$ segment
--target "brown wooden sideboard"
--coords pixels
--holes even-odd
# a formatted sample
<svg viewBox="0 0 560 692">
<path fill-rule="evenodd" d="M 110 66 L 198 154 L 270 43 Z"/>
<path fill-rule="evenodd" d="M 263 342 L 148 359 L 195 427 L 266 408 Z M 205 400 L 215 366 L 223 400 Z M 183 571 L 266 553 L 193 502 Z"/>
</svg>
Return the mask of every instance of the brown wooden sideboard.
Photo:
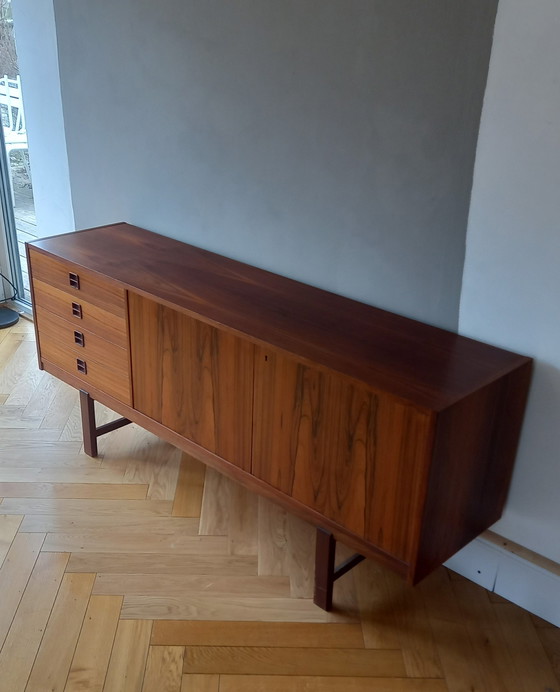
<svg viewBox="0 0 560 692">
<path fill-rule="evenodd" d="M 333 580 L 358 562 L 359 556 L 337 569 L 334 565 L 334 541 L 341 540 L 364 556 L 376 558 L 415 584 L 499 518 L 506 500 L 531 374 L 531 359 L 333 294 L 124 223 L 34 241 L 27 246 L 32 286 L 40 367 L 81 390 L 85 450 L 95 457 L 98 436 L 132 420 L 253 490 L 272 499 L 317 526 L 316 603 L 330 608 Z M 125 418 L 96 429 L 92 401 L 99 400 Z"/>
</svg>

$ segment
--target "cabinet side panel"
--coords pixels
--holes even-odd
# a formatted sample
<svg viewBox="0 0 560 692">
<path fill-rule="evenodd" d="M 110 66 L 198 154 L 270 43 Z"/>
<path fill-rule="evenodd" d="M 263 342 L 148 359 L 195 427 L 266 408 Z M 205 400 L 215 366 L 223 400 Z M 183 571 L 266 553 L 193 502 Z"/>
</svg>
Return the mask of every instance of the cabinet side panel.
<svg viewBox="0 0 560 692">
<path fill-rule="evenodd" d="M 131 350 L 133 397 L 133 404 L 135 409 L 161 423 L 162 409 L 162 357 L 163 351 L 161 306 L 157 303 L 142 297 L 130 291 L 128 295 L 130 340 Z"/>
<path fill-rule="evenodd" d="M 422 533 L 416 565 L 410 577 L 416 583 L 498 520 L 502 513 L 510 483 L 531 376 L 532 362 L 527 363 L 454 405 L 439 415 L 433 461 L 426 502 Z"/>
</svg>

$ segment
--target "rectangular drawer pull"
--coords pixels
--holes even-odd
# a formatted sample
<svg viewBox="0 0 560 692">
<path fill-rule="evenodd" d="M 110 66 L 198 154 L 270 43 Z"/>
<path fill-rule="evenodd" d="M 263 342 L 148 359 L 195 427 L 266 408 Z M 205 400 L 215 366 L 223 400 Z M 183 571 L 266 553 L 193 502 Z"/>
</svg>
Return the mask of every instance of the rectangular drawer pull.
<svg viewBox="0 0 560 692">
<path fill-rule="evenodd" d="M 80 282 L 79 275 L 73 272 L 69 272 L 69 282 L 70 286 L 74 288 L 79 290 L 80 288 Z"/>
<path fill-rule="evenodd" d="M 74 340 L 76 344 L 82 347 L 86 346 L 85 345 L 85 338 L 83 333 L 78 331 L 74 331 Z"/>
<path fill-rule="evenodd" d="M 78 319 L 82 319 L 82 308 L 80 304 L 78 303 L 72 302 L 72 315 L 78 318 Z"/>
<path fill-rule="evenodd" d="M 85 361 L 81 359 L 78 358 L 76 359 L 77 369 L 80 373 L 87 374 L 87 365 Z"/>
</svg>

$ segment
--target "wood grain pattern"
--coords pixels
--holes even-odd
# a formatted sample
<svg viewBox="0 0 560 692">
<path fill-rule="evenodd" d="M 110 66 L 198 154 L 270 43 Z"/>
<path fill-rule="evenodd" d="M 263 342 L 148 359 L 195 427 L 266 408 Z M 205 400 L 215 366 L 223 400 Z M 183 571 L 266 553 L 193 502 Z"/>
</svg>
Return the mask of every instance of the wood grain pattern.
<svg viewBox="0 0 560 692">
<path fill-rule="evenodd" d="M 204 675 L 194 674 L 192 675 L 183 675 L 182 682 L 181 692 L 219 692 L 219 675 Z"/>
<path fill-rule="evenodd" d="M 152 626 L 152 622 L 148 620 L 121 620 L 118 626 L 109 664 L 103 692 L 139 692 L 142 687 L 148 654 Z"/>
<path fill-rule="evenodd" d="M 380 548 L 403 560 L 411 560 L 423 508 L 422 497 L 426 483 L 431 445 L 431 416 L 426 413 L 386 396 L 372 392 L 340 376 L 307 366 L 298 361 L 264 349 L 257 349 L 255 375 L 256 396 L 255 408 L 262 413 L 254 420 L 253 473 L 278 489 L 372 542 Z"/>
<path fill-rule="evenodd" d="M 123 315 L 125 310 L 125 293 L 122 287 L 115 283 L 108 281 L 103 277 L 95 274 L 83 267 L 73 266 L 52 256 L 40 252 L 30 245 L 31 262 L 33 269 L 33 276 L 37 279 L 57 288 L 79 299 L 93 304 L 118 315 Z M 73 287 L 69 281 L 69 272 L 77 273 L 79 278 L 79 288 Z"/>
<path fill-rule="evenodd" d="M 413 568 L 415 581 L 420 580 L 501 517 L 512 470 L 532 367 L 531 363 L 526 363 L 518 370 L 480 390 L 439 414 L 430 479 L 427 491 L 424 517 L 418 548 L 418 562 Z"/>
<path fill-rule="evenodd" d="M 36 300 L 35 304 L 41 306 L 48 312 L 56 315 L 69 321 L 78 328 L 86 329 L 115 344 L 120 347 L 127 348 L 127 338 L 126 321 L 124 311 L 116 314 L 97 305 L 71 295 L 38 279 L 33 280 Z M 72 302 L 78 303 L 82 308 L 81 317 L 74 316 L 72 310 Z"/>
<path fill-rule="evenodd" d="M 136 499 L 141 500 L 145 499 L 148 486 L 137 484 L 93 483 L 19 482 L 4 482 L 0 480 L 0 496 L 7 498 L 30 498 L 71 499 L 97 499 L 102 500 L 113 499 L 132 500 Z M 0 517 L 0 546 L 1 544 L 1 530 L 2 520 Z"/>
<path fill-rule="evenodd" d="M 330 676 L 347 666 L 356 677 L 405 677 L 405 669 L 401 651 L 370 651 L 363 649 L 328 649 L 314 648 L 244 647 L 239 646 L 221 647 L 188 646 L 185 651 L 184 672 L 210 674 L 215 673 L 237 675 L 297 675 Z"/>
<path fill-rule="evenodd" d="M 34 566 L 45 538 L 45 534 L 18 534 L 14 539 L 2 566 L 0 570 L 0 592 L 3 596 L 0 600 L 0 647 L 2 646 L 10 627 L 14 615 L 18 607 L 27 582 Z"/>
<path fill-rule="evenodd" d="M 94 692 L 102 692 L 112 648 L 119 620 L 119 615 L 123 597 L 117 596 L 92 596 L 86 612 L 84 622 L 73 658 L 66 685 L 65 692 L 77 692 L 81 690 L 86 690 Z"/>
<path fill-rule="evenodd" d="M 155 305 L 146 299 L 131 293 L 129 303 L 135 407 L 171 429 L 244 469 L 250 469 L 253 345 L 162 305 Z M 153 336 L 144 339 L 145 332 Z"/>
<path fill-rule="evenodd" d="M 69 556 L 62 554 L 41 554 L 38 558 L 10 627 L 8 634 L 0 652 L 0 680 L 3 688 L 12 692 L 24 692 L 42 636 L 51 612 Z"/>
<path fill-rule="evenodd" d="M 87 360 L 94 360 L 101 364 L 108 363 L 115 371 L 127 373 L 129 368 L 128 357 L 128 350 L 103 338 L 97 333 L 86 329 L 76 322 L 61 318 L 37 305 L 35 309 L 35 316 L 41 336 L 41 343 L 42 347 L 45 340 L 54 343 L 59 343 L 61 347 L 76 354 L 77 357 Z M 76 344 L 74 334 L 75 330 L 83 335 L 83 347 Z"/>
<path fill-rule="evenodd" d="M 0 568 L 17 533 L 19 527 L 23 518 L 22 516 L 14 515 L 0 515 Z M 3 493 L 0 492 L 0 496 L 3 497 Z"/>
<path fill-rule="evenodd" d="M 340 648 L 344 647 L 353 649 L 364 648 L 361 626 L 356 624 L 338 624 L 266 622 L 188 621 L 159 620 L 154 623 L 152 635 L 152 645 L 179 644 L 189 647 L 196 645 L 213 647 L 217 646 L 244 647 L 318 647 L 323 649 Z"/>
<path fill-rule="evenodd" d="M 27 687 L 28 692 L 47 688 L 50 692 L 63 692 L 70 668 L 76 645 L 81 629 L 94 581 L 95 574 L 65 574 L 63 579 L 33 666 Z"/>
<path fill-rule="evenodd" d="M 175 492 L 172 513 L 173 516 L 187 517 L 200 517 L 205 478 L 206 469 L 205 465 L 189 455 L 183 453 L 182 457 L 180 470 Z"/>
<path fill-rule="evenodd" d="M 242 676 L 236 676 L 222 675 L 220 679 L 220 692 L 449 692 L 443 680 L 408 679 L 402 678 L 340 677 L 282 676 L 260 676 L 256 675 Z"/>
<path fill-rule="evenodd" d="M 132 404 L 132 396 L 128 371 L 115 369 L 106 363 L 99 363 L 94 360 L 82 358 L 80 354 L 68 350 L 64 345 L 57 341 L 51 341 L 47 339 L 41 340 L 41 354 L 44 362 L 49 361 L 78 378 L 82 383 L 82 388 L 88 389 L 93 386 L 102 389 L 112 396 L 126 404 Z M 87 370 L 83 372 L 78 370 L 78 359 L 85 360 Z"/>
<path fill-rule="evenodd" d="M 148 659 L 142 688 L 142 692 L 180 692 L 182 681 L 182 671 L 184 648 L 175 646 L 150 647 Z"/>
</svg>

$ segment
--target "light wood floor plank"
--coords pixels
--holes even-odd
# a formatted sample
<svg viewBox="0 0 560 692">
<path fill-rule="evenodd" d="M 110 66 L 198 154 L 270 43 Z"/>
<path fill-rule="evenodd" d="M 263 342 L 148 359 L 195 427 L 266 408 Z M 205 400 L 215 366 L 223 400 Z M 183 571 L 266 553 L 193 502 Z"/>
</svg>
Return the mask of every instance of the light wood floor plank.
<svg viewBox="0 0 560 692">
<path fill-rule="evenodd" d="M 27 687 L 25 692 L 40 692 L 45 689 L 51 692 L 63 692 L 82 625 L 93 585 L 95 574 L 65 574 L 63 579 L 36 658 L 33 666 Z"/>
<path fill-rule="evenodd" d="M 444 568 L 440 568 L 424 580 L 418 586 L 424 596 L 440 662 L 448 685 L 451 690 L 459 692 L 468 692 L 472 690 L 492 690 L 488 688 L 477 664 L 475 649 L 470 640 L 459 605 L 456 600 L 448 574 Z"/>
<path fill-rule="evenodd" d="M 0 496 L 7 498 L 37 498 L 60 499 L 89 499 L 106 500 L 110 499 L 127 500 L 145 500 L 148 486 L 136 484 L 95 483 L 52 483 L 6 482 L 0 481 Z"/>
<path fill-rule="evenodd" d="M 57 429 L 59 432 L 59 437 L 78 401 L 78 392 L 68 385 L 59 381 L 55 380 L 59 385 L 55 393 L 50 406 L 45 412 L 43 419 L 40 426 L 41 429 Z"/>
<path fill-rule="evenodd" d="M 118 626 L 103 692 L 139 692 L 142 688 L 150 641 L 152 626 L 152 622 L 148 620 L 121 620 Z"/>
<path fill-rule="evenodd" d="M 560 688 L 560 629 L 549 625 L 548 627 L 536 626 L 536 632 L 547 655 L 551 665 L 559 682 L 558 685 Z"/>
<path fill-rule="evenodd" d="M 257 555 L 258 551 L 258 500 L 256 495 L 250 492 L 237 483 L 231 483 L 230 490 L 229 522 L 228 533 L 230 555 Z"/>
<path fill-rule="evenodd" d="M 370 560 L 365 560 L 354 569 L 354 575 L 361 618 L 365 646 L 369 648 L 392 649 L 400 647 L 400 638 L 394 615 L 396 604 L 395 595 L 390 595 L 385 578 L 385 568 Z"/>
<path fill-rule="evenodd" d="M 28 397 L 22 414 L 23 418 L 35 418 L 42 415 L 41 427 L 45 418 L 52 406 L 55 398 L 60 388 L 61 382 L 47 372 L 41 372 L 34 366 L 35 371 L 40 374 L 37 380 L 37 385 L 31 392 L 31 396 Z M 13 398 L 14 393 L 10 394 Z"/>
<path fill-rule="evenodd" d="M 288 575 L 287 556 L 288 531 L 287 526 L 287 512 L 278 505 L 260 496 L 258 502 L 258 574 L 263 575 Z"/>
<path fill-rule="evenodd" d="M 481 671 L 487 686 L 494 692 L 516 692 L 521 689 L 515 671 L 512 653 L 507 646 L 495 613 L 495 608 L 491 604 L 484 589 L 473 583 L 466 581 L 452 581 L 452 587 L 463 617 L 475 655 L 475 664 Z"/>
<path fill-rule="evenodd" d="M 1 567 L 12 543 L 17 533 L 23 518 L 21 515 L 0 515 L 0 567 Z"/>
<path fill-rule="evenodd" d="M 0 679 L 7 690 L 11 692 L 24 692 L 33 664 L 39 646 L 61 582 L 69 555 L 56 553 L 39 555 L 0 653 Z"/>
<path fill-rule="evenodd" d="M 293 598 L 312 598 L 314 589 L 315 531 L 314 526 L 289 513 L 287 519 L 288 541 L 289 548 L 287 559 L 287 566 L 291 582 L 291 594 Z"/>
<path fill-rule="evenodd" d="M 65 692 L 76 692 L 84 690 L 91 692 L 102 692 L 113 643 L 119 619 L 119 614 L 123 598 L 115 596 L 92 596 L 88 606 L 65 688 Z"/>
<path fill-rule="evenodd" d="M 206 466 L 185 452 L 182 456 L 180 469 L 174 499 L 172 513 L 173 516 L 187 517 L 200 517 L 206 470 Z"/>
<path fill-rule="evenodd" d="M 48 533 L 43 549 L 56 552 L 83 552 L 130 553 L 134 552 L 145 553 L 183 555 L 228 555 L 227 537 L 217 536 L 202 537 L 196 536 L 186 536 L 178 532 L 165 535 L 148 535 L 140 533 L 134 534 L 125 530 L 119 531 L 115 529 L 110 533 L 104 530 L 84 533 Z"/>
<path fill-rule="evenodd" d="M 163 619 L 230 620 L 245 621 L 260 620 L 272 622 L 326 622 L 329 617 L 327 613 L 316 606 L 308 599 L 253 597 L 217 597 L 209 595 L 198 595 L 181 598 L 171 597 L 165 598 L 154 596 L 125 596 L 122 614 L 123 618 Z M 353 620 L 341 613 L 340 621 Z"/>
<path fill-rule="evenodd" d="M 182 681 L 181 692 L 219 692 L 219 675 L 199 675 L 195 674 L 193 675 L 183 675 Z"/>
<path fill-rule="evenodd" d="M 0 393 L 9 395 L 27 369 L 34 360 L 36 363 L 36 351 L 33 342 L 21 339 L 18 334 L 10 334 L 0 345 Z"/>
<path fill-rule="evenodd" d="M 29 403 L 32 398 L 45 387 L 51 386 L 52 376 L 45 377 L 46 373 L 41 372 L 37 367 L 36 359 L 33 356 L 28 359 L 26 366 L 16 373 L 16 380 L 5 403 L 11 406 L 25 406 L 22 417 L 34 417 L 43 414 L 49 405 L 44 401 L 41 409 L 29 410 Z M 31 350 L 33 352 L 33 346 Z"/>
<path fill-rule="evenodd" d="M 364 648 L 362 632 L 360 625 L 352 624 L 318 624 L 283 622 L 272 623 L 268 622 L 191 621 L 155 620 L 152 634 L 152 644 L 157 645 L 213 646 L 276 647 L 318 647 L 323 649 L 332 648 Z"/>
<path fill-rule="evenodd" d="M 231 481 L 224 476 L 213 469 L 207 467 L 200 519 L 200 523 L 199 534 L 205 536 L 227 536 L 230 518 L 229 513 L 230 495 Z"/>
<path fill-rule="evenodd" d="M 243 557 L 224 555 L 185 554 L 187 555 L 169 554 L 127 553 L 104 553 L 74 552 L 71 556 L 67 571 L 80 572 L 93 572 L 127 574 L 158 574 L 163 571 L 168 575 L 178 574 L 183 575 L 195 574 L 210 575 L 221 573 L 231 576 L 256 576 L 257 561 L 255 557 Z"/>
<path fill-rule="evenodd" d="M 18 428 L 24 430 L 38 429 L 42 419 L 41 417 L 23 419 L 22 415 L 25 407 L 20 406 L 8 406 L 4 404 L 0 409 L 0 429 L 2 429 L 2 433 L 0 435 L 3 435 L 3 429 L 8 428 Z"/>
<path fill-rule="evenodd" d="M 246 676 L 237 676 L 221 675 L 220 679 L 219 692 L 449 692 L 443 680 L 430 680 L 394 678 L 311 677 L 265 676 L 252 675 Z"/>
<path fill-rule="evenodd" d="M 180 692 L 182 683 L 182 672 L 184 647 L 162 646 L 155 647 L 151 646 L 149 651 L 142 692 Z"/>
<path fill-rule="evenodd" d="M 438 678 L 443 676 L 431 626 L 427 613 L 423 596 L 421 591 L 407 586 L 397 576 L 385 570 L 384 575 L 388 588 L 386 593 L 391 594 L 390 599 L 395 603 L 394 612 L 394 617 L 399 637 L 399 646 L 402 650 L 405 663 L 407 676 L 423 678 Z"/>
<path fill-rule="evenodd" d="M 558 680 L 528 613 L 515 605 L 506 603 L 507 604 L 496 604 L 493 609 L 496 615 L 513 662 L 517 684 L 522 692 L 530 692 L 537 689 L 548 690 L 558 686 Z"/>
<path fill-rule="evenodd" d="M 342 649 L 258 647 L 218 647 L 190 646 L 185 649 L 184 673 L 247 675 L 337 676 L 342 671 L 349 677 L 404 677 L 406 673 L 402 654 L 400 650 L 392 651 L 357 649 Z"/>
<path fill-rule="evenodd" d="M 36 561 L 45 538 L 44 534 L 27 534 L 19 533 L 14 539 L 0 570 L 0 649 L 3 644 Z"/>
<path fill-rule="evenodd" d="M 28 468 L 20 466 L 4 467 L 0 466 L 0 482 L 16 482 L 79 483 L 98 484 L 113 483 L 121 485 L 123 481 L 122 473 L 109 469 L 103 469 L 96 465 L 90 468 L 70 465 L 66 467 Z"/>
<path fill-rule="evenodd" d="M 123 468 L 125 481 L 129 482 L 149 484 L 148 498 L 155 500 L 174 500 L 182 453 L 171 445 L 135 425 L 131 425 L 120 429 L 108 436 L 100 438 L 100 448 L 105 458 L 105 463 L 112 466 L 116 464 Z"/>
<path fill-rule="evenodd" d="M 35 452 L 39 454 L 42 447 L 47 443 L 58 441 L 60 434 L 60 429 L 40 429 L 24 430 L 17 428 L 4 428 L 0 437 L 0 451 L 4 452 L 24 449 L 30 453 Z M 80 449 L 81 444 L 75 443 L 64 443 L 57 446 L 57 448 L 64 449 L 73 449 L 78 454 Z"/>
<path fill-rule="evenodd" d="M 145 536 L 148 532 L 154 538 L 166 536 L 168 541 L 176 538 L 180 541 L 184 536 L 198 537 L 198 521 L 190 518 L 173 518 L 166 516 L 155 516 L 130 512 L 119 518 L 117 526 L 115 526 L 115 516 L 109 512 L 102 514 L 83 512 L 76 513 L 26 514 L 21 530 L 32 532 L 55 532 L 74 533 L 78 532 L 87 533 L 106 532 L 110 530 L 115 533 L 115 537 L 125 538 L 140 534 Z"/>
<path fill-rule="evenodd" d="M 0 459 L 0 472 L 2 468 L 18 467 L 40 469 L 51 467 L 65 467 L 69 469 L 74 469 L 79 467 L 92 469 L 101 467 L 101 460 L 92 458 L 78 452 L 68 451 L 61 449 L 58 443 L 53 442 L 33 444 L 34 449 L 31 449 L 31 445 L 20 445 L 13 440 L 10 448 L 4 445 Z M 1 431 L 0 438 L 2 437 L 4 431 Z"/>
<path fill-rule="evenodd" d="M 238 577 L 214 575 L 169 575 L 164 573 L 147 575 L 141 574 L 105 574 L 101 573 L 97 575 L 93 593 L 104 594 L 124 594 L 128 597 L 138 595 L 181 597 L 186 597 L 208 594 L 212 594 L 218 597 L 255 596 L 288 598 L 290 593 L 289 579 L 285 577 L 268 577 L 246 576 Z"/>
<path fill-rule="evenodd" d="M 76 515 L 83 512 L 100 515 L 121 516 L 131 514 L 136 517 L 147 516 L 170 516 L 172 503 L 168 501 L 137 500 L 89 499 L 77 500 L 73 499 L 17 498 L 7 498 L 3 509 L 4 513 L 34 514 Z"/>
<path fill-rule="evenodd" d="M 70 441 L 83 442 L 82 437 L 81 416 L 78 398 L 74 399 L 73 405 L 69 413 L 65 418 L 65 423 L 60 436 L 60 441 Z"/>
</svg>

